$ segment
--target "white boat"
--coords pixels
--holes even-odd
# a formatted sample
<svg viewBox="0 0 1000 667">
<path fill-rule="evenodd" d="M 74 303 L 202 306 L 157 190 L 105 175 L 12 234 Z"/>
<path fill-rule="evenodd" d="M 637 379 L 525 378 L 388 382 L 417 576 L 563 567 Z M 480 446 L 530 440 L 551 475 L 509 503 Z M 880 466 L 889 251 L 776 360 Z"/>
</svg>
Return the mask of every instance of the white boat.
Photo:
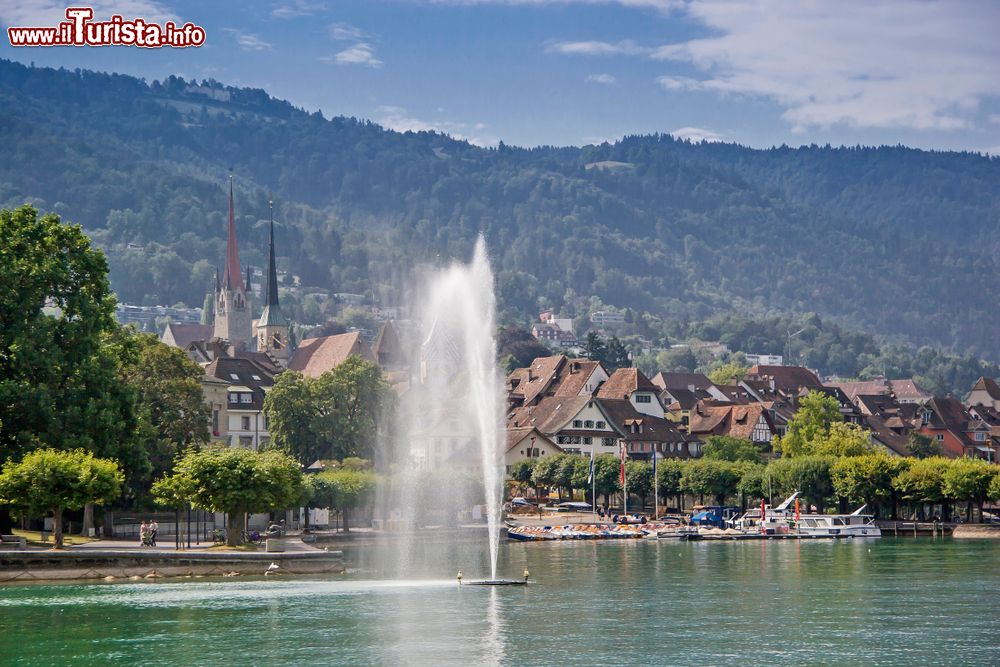
<svg viewBox="0 0 1000 667">
<path fill-rule="evenodd" d="M 797 517 L 792 505 L 799 493 L 795 492 L 776 507 L 764 506 L 764 517 L 762 522 L 760 508 L 750 509 L 732 524 L 734 528 L 747 532 L 770 534 L 797 534 L 818 537 L 865 537 L 874 538 L 881 537 L 881 531 L 871 515 L 862 514 L 865 505 L 848 515 L 816 514 L 801 514 Z"/>
<path fill-rule="evenodd" d="M 815 536 L 848 537 L 861 537 L 874 538 L 881 537 L 881 529 L 875 524 L 872 515 L 865 515 L 860 513 L 865 509 L 864 505 L 854 512 L 848 515 L 834 515 L 802 514 L 795 528 L 799 534 Z"/>
</svg>

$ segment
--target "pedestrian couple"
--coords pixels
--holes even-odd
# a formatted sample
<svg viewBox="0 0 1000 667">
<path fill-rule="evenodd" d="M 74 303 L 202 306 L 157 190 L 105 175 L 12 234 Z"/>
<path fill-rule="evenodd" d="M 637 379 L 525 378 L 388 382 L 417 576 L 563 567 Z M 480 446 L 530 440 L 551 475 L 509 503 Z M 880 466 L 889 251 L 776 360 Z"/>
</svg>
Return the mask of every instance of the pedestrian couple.
<svg viewBox="0 0 1000 667">
<path fill-rule="evenodd" d="M 148 522 L 143 520 L 140 527 L 140 546 L 151 546 L 155 548 L 158 529 L 158 523 L 154 520 Z"/>
</svg>

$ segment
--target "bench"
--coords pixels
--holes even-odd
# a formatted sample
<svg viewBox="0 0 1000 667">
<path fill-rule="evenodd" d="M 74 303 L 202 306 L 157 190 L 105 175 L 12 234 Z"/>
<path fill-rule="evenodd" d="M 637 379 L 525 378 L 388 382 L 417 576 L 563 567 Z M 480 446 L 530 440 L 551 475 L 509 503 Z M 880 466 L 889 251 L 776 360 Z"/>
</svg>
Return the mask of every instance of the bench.
<svg viewBox="0 0 1000 667">
<path fill-rule="evenodd" d="M 10 545 L 14 548 L 23 549 L 27 547 L 26 538 L 15 535 L 0 534 L 0 547 L 4 547 Z"/>
</svg>

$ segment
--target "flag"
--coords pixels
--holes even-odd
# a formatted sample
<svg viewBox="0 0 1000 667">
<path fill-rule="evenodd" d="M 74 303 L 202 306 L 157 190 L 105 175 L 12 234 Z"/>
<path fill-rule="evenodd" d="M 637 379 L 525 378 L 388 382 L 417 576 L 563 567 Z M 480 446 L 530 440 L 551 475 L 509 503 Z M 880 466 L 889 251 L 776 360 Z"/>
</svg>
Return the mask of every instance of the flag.
<svg viewBox="0 0 1000 667">
<path fill-rule="evenodd" d="M 627 456 L 625 440 L 620 440 L 620 484 L 624 490 L 625 484 L 625 463 Z"/>
<path fill-rule="evenodd" d="M 593 483 L 594 479 L 594 472 L 595 462 L 594 455 L 594 451 L 592 448 L 589 466 L 588 480 L 587 481 L 588 485 Z"/>
<path fill-rule="evenodd" d="M 800 502 L 798 498 L 796 498 L 795 501 L 795 518 L 796 522 L 799 522 L 800 518 Z"/>
</svg>

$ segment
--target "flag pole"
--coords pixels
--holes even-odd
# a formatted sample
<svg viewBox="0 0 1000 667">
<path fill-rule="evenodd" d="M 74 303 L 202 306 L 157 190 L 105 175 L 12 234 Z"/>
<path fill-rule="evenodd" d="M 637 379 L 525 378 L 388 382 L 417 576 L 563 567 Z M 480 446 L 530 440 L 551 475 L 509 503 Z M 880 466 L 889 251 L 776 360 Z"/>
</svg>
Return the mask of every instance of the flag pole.
<svg viewBox="0 0 1000 667">
<path fill-rule="evenodd" d="M 595 454 L 594 446 L 592 445 L 590 468 L 590 473 L 592 488 L 592 511 L 596 516 L 596 487 Z"/>
<path fill-rule="evenodd" d="M 656 520 L 658 512 L 658 493 L 656 475 L 657 454 L 658 455 L 657 447 L 654 443 L 652 453 L 653 461 L 652 468 L 654 492 L 654 505 L 653 520 Z"/>
</svg>

